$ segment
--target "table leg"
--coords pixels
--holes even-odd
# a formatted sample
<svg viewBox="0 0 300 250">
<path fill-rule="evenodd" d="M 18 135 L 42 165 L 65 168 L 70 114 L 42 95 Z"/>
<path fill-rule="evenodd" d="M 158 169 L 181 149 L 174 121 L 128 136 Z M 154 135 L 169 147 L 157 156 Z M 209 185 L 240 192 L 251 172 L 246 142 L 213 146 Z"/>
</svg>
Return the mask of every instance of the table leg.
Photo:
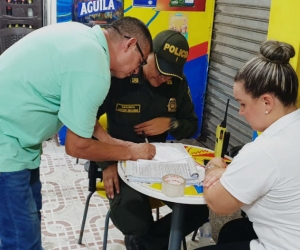
<svg viewBox="0 0 300 250">
<path fill-rule="evenodd" d="M 181 246 L 181 242 L 183 238 L 183 230 L 182 232 L 183 224 L 184 210 L 185 206 L 184 204 L 174 203 L 173 204 L 172 209 L 172 213 L 171 228 L 169 242 L 168 250 L 180 250 Z"/>
</svg>

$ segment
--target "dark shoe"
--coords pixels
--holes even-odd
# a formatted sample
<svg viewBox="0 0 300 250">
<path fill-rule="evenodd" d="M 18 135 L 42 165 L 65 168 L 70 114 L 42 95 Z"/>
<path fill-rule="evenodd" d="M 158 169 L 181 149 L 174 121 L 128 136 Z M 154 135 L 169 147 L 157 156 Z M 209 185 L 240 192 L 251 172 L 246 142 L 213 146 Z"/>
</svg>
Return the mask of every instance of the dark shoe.
<svg viewBox="0 0 300 250">
<path fill-rule="evenodd" d="M 125 245 L 127 250 L 145 250 L 147 249 L 143 246 L 141 241 L 140 238 L 130 235 L 126 235 L 125 238 Z"/>
</svg>

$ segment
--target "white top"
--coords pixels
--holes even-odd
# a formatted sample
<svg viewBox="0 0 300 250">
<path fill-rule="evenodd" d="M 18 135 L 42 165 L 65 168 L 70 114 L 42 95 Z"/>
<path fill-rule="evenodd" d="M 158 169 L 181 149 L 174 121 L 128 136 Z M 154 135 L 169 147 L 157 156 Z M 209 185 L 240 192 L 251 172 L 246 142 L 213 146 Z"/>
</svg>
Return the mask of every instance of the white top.
<svg viewBox="0 0 300 250">
<path fill-rule="evenodd" d="M 245 204 L 242 208 L 247 214 L 249 218 L 253 223 L 254 230 L 258 236 L 259 240 L 251 240 L 250 249 L 289 249 L 287 250 L 299 249 L 300 235 L 300 147 L 300 110 L 297 111 L 285 116 L 274 123 L 259 136 L 255 141 L 245 145 L 229 166 L 221 178 L 220 181 L 224 188 L 229 192 L 237 199 Z"/>
</svg>

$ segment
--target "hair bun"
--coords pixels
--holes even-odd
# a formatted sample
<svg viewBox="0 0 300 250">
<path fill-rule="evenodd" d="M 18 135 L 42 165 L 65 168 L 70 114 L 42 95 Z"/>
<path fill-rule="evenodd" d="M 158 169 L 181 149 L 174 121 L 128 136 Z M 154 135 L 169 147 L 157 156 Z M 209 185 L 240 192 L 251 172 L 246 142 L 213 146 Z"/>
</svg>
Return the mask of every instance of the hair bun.
<svg viewBox="0 0 300 250">
<path fill-rule="evenodd" d="M 268 40 L 263 43 L 260 48 L 260 53 L 263 58 L 268 61 L 271 62 L 279 64 L 285 64 L 289 63 L 290 58 L 293 58 L 295 55 L 295 51 L 292 45 L 289 44 L 284 42 L 280 42 L 272 40 Z"/>
</svg>

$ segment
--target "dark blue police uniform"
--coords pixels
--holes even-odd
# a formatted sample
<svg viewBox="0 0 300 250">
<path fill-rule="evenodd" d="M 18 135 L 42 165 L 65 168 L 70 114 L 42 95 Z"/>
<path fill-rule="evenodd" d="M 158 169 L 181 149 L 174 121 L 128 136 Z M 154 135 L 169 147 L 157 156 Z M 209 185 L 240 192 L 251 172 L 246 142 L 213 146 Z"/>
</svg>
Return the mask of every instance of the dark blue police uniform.
<svg viewBox="0 0 300 250">
<path fill-rule="evenodd" d="M 169 133 L 177 140 L 189 138 L 197 132 L 198 119 L 194 111 L 194 106 L 191 99 L 188 85 L 185 77 L 181 80 L 174 77 L 169 81 L 157 87 L 152 87 L 150 83 L 144 79 L 142 69 L 139 74 L 123 79 L 112 78 L 111 86 L 105 101 L 98 111 L 98 117 L 105 113 L 107 114 L 107 125 L 108 133 L 113 137 L 120 139 L 138 143 L 145 142 L 143 137 L 134 132 L 134 125 L 159 117 L 169 117 L 175 119 L 178 123 L 177 128 L 168 131 L 162 134 L 148 137 L 149 142 L 165 142 L 169 131 Z M 169 237 L 171 221 L 171 213 L 154 222 L 148 196 L 140 193 L 131 188 L 127 185 L 119 178 L 120 184 L 120 194 L 115 194 L 114 199 L 110 199 L 111 214 L 111 218 L 115 226 L 125 235 L 133 235 L 138 237 L 142 244 L 149 250 L 154 250 L 167 249 Z M 199 227 L 207 221 L 209 215 L 207 205 L 186 205 L 184 221 L 184 234 L 187 235 Z M 109 163 L 100 163 L 99 165 L 103 168 L 107 167 Z M 168 202 L 163 202 L 165 203 L 172 208 L 172 203 Z"/>
</svg>

